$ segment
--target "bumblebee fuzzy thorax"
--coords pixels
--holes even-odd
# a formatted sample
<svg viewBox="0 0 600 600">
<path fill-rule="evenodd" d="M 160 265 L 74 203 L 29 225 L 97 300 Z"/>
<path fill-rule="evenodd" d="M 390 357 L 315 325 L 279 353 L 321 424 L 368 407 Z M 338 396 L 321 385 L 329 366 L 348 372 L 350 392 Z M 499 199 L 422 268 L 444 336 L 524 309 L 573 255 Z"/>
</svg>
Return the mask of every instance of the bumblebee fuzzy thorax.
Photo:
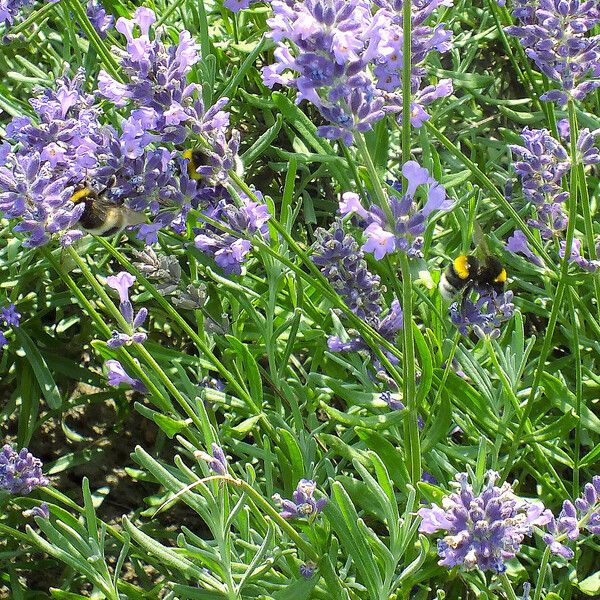
<svg viewBox="0 0 600 600">
<path fill-rule="evenodd" d="M 475 257 L 466 255 L 460 255 L 451 263 L 443 273 L 440 280 L 439 287 L 440 293 L 445 299 L 450 300 L 454 298 L 458 293 L 462 289 L 472 282 L 478 271 L 479 265 L 478 261 Z"/>
</svg>

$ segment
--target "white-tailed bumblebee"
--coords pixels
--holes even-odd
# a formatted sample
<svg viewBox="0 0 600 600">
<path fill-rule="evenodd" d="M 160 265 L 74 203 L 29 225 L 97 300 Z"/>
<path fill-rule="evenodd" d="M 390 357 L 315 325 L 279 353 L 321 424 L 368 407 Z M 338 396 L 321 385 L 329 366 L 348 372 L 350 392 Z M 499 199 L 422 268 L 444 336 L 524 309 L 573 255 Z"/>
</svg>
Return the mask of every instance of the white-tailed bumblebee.
<svg viewBox="0 0 600 600">
<path fill-rule="evenodd" d="M 481 263 L 475 256 L 467 255 L 460 255 L 449 265 L 442 275 L 439 284 L 440 293 L 446 300 L 453 300 L 462 291 L 474 287 L 485 289 L 487 288 L 499 293 L 503 291 L 507 276 L 506 270 L 496 257 L 487 254 Z"/>
<path fill-rule="evenodd" d="M 100 236 L 110 236 L 122 231 L 125 227 L 142 223 L 146 220 L 145 214 L 134 211 L 122 205 L 119 205 L 105 197 L 104 192 L 97 192 L 88 186 L 84 186 L 74 192 L 70 199 L 75 204 L 84 203 L 84 209 L 78 223 L 81 228 L 88 233 Z"/>
</svg>

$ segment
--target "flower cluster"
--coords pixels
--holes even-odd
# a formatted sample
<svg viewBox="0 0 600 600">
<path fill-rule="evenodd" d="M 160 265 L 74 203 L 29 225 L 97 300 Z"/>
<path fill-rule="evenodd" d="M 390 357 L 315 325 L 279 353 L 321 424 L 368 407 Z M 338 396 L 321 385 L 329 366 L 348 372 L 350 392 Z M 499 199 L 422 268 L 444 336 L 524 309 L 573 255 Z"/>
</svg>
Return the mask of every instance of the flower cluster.
<svg viewBox="0 0 600 600">
<path fill-rule="evenodd" d="M 303 479 L 298 482 L 296 490 L 293 493 L 293 500 L 286 499 L 282 499 L 279 494 L 274 494 L 272 498 L 275 504 L 281 508 L 280 516 L 285 519 L 301 518 L 306 517 L 312 522 L 327 503 L 327 498 L 321 498 L 317 500 L 313 497 L 316 489 L 316 482 L 311 480 Z"/>
<path fill-rule="evenodd" d="M 483 571 L 489 570 L 502 574 L 506 569 L 505 561 L 516 555 L 525 536 L 531 535 L 534 526 L 548 523 L 550 516 L 541 502 L 526 500 L 515 495 L 511 485 L 506 483 L 499 487 L 494 485 L 499 477 L 498 473 L 491 471 L 487 473 L 487 481 L 480 493 L 476 494 L 465 473 L 456 474 L 457 491 L 443 498 L 441 506 L 434 505 L 430 508 L 421 508 L 418 513 L 422 520 L 418 530 L 423 533 L 430 534 L 445 530 L 446 535 L 438 541 L 439 564 L 451 568 L 459 565 L 467 570 L 477 567 Z"/>
<path fill-rule="evenodd" d="M 5 444 L 0 453 L 0 489 L 13 494 L 28 495 L 34 488 L 48 485 L 48 481 L 44 476 L 42 472 L 42 462 L 36 458 L 25 448 L 17 452 L 8 444 Z"/>
<path fill-rule="evenodd" d="M 320 136 L 341 140 L 348 146 L 352 143 L 354 134 L 367 131 L 388 112 L 401 112 L 402 102 L 401 90 L 402 50 L 403 29 L 401 13 L 403 4 L 397 0 L 376 0 L 377 10 L 373 11 L 369 0 L 272 0 L 274 16 L 268 20 L 272 37 L 277 44 L 274 64 L 263 69 L 263 80 L 269 88 L 277 84 L 297 88 L 297 103 L 305 99 L 312 103 L 330 123 L 317 129 Z M 445 0 L 421 0 L 413 4 L 412 72 L 411 77 L 412 98 L 411 121 L 417 127 L 429 118 L 422 107 L 452 92 L 451 82 L 447 79 L 420 89 L 427 70 L 421 65 L 431 51 L 446 52 L 450 47 L 450 33 L 440 25 L 433 28 L 423 24 L 438 6 L 449 3 Z"/>
<path fill-rule="evenodd" d="M 141 328 L 147 317 L 148 311 L 144 306 L 135 315 L 129 296 L 129 289 L 134 283 L 136 278 L 127 272 L 121 272 L 114 276 L 110 276 L 106 278 L 107 285 L 117 291 L 120 299 L 119 308 L 120 312 L 127 324 L 130 331 L 126 333 L 114 331 L 112 337 L 106 344 L 111 348 L 118 348 L 126 344 L 142 343 L 147 339 L 147 335 L 141 331 L 135 331 Z"/>
<path fill-rule="evenodd" d="M 450 315 L 453 323 L 462 335 L 468 336 L 472 331 L 480 338 L 488 336 L 494 339 L 500 336 L 499 326 L 514 315 L 513 291 L 498 292 L 488 289 L 477 290 L 477 296 L 474 300 L 470 297 L 464 297 L 459 301 L 453 302 L 450 307 Z"/>
<path fill-rule="evenodd" d="M 373 254 L 376 260 L 381 260 L 385 255 L 398 251 L 404 252 L 410 257 L 420 257 L 428 216 L 436 211 L 446 211 L 452 207 L 452 201 L 447 196 L 444 187 L 429 175 L 429 172 L 415 161 L 408 161 L 403 165 L 402 172 L 408 183 L 405 193 L 401 195 L 401 185 L 395 182 L 392 187 L 393 192 L 389 200 L 389 212 L 376 205 L 371 205 L 369 210 L 364 209 L 357 194 L 351 193 L 344 194 L 340 203 L 340 212 L 342 216 L 349 215 L 359 219 L 367 239 L 362 249 Z M 420 186 L 427 186 L 427 202 L 419 209 L 415 197 Z"/>
<path fill-rule="evenodd" d="M 542 73 L 559 85 L 558 89 L 552 90 L 541 96 L 542 100 L 553 101 L 562 106 L 570 99 L 580 100 L 600 85 L 600 81 L 593 79 L 600 75 L 600 35 L 587 35 L 600 21 L 600 12 L 597 2 L 590 0 L 540 0 L 533 3 L 519 2 L 514 14 L 523 24 L 505 28 L 509 34 L 517 37 L 528 55 L 535 63 Z"/>
<path fill-rule="evenodd" d="M 69 201 L 76 185 L 82 183 L 85 170 L 95 165 L 95 149 L 103 142 L 98 119 L 98 109 L 93 106 L 94 97 L 81 91 L 86 72 L 79 70 L 73 79 L 58 79 L 56 91 L 48 89 L 42 91 L 30 101 L 38 117 L 35 123 L 28 117 L 15 117 L 6 128 L 6 135 L 16 143 L 15 150 L 6 145 L 0 155 L 0 210 L 8 219 L 21 219 L 13 230 L 28 235 L 25 245 L 36 247 L 46 243 L 52 235 L 59 235 L 63 244 L 69 244 L 83 234 L 75 228 L 84 208 L 83 204 L 75 204 Z"/>
<path fill-rule="evenodd" d="M 5 326 L 9 326 L 18 327 L 20 323 L 21 314 L 17 311 L 15 305 L 11 302 L 8 307 L 4 307 L 0 309 L 0 323 L 4 323 Z M 0 331 L 0 349 L 7 345 L 8 343 L 5 332 Z"/>
<path fill-rule="evenodd" d="M 351 235 L 345 233 L 340 222 L 336 220 L 330 232 L 320 228 L 315 233 L 317 241 L 312 257 L 313 262 L 320 267 L 322 272 L 336 291 L 344 300 L 347 306 L 358 316 L 363 319 L 375 317 L 381 313 L 383 300 L 380 287 L 380 278 L 369 271 L 362 251 L 358 248 L 358 244 Z"/>
<path fill-rule="evenodd" d="M 241 274 L 242 266 L 252 246 L 251 242 L 248 238 L 255 234 L 266 238 L 268 231 L 267 222 L 270 216 L 267 206 L 250 200 L 247 196 L 241 195 L 241 206 L 236 206 L 226 199 L 221 200 L 204 211 L 201 216 L 205 221 L 196 231 L 195 243 L 196 247 L 215 259 L 216 264 L 220 266 L 226 274 Z M 260 194 L 254 192 L 257 197 L 261 198 Z"/>
<path fill-rule="evenodd" d="M 566 228 L 567 218 L 562 209 L 562 205 L 569 197 L 569 193 L 563 191 L 561 185 L 562 178 L 570 169 L 570 161 L 566 151 L 560 142 L 551 136 L 548 130 L 532 130 L 526 127 L 521 134 L 523 145 L 510 145 L 509 147 L 519 160 L 513 163 L 516 173 L 520 176 L 525 198 L 533 204 L 537 213 L 537 218 L 528 220 L 529 225 L 538 229 L 544 239 L 551 238 Z"/>
<path fill-rule="evenodd" d="M 567 228 L 568 218 L 563 209 L 563 204 L 569 197 L 569 193 L 563 190 L 561 183 L 565 175 L 570 171 L 571 163 L 568 155 L 562 144 L 545 129 L 530 129 L 526 127 L 521 134 L 523 145 L 509 145 L 510 149 L 518 159 L 514 163 L 514 167 L 521 180 L 524 196 L 533 206 L 536 212 L 535 217 L 528 220 L 530 226 L 539 230 L 543 240 L 559 236 Z M 593 165 L 600 162 L 600 153 L 595 145 L 595 134 L 586 129 L 582 129 L 576 142 L 577 159 L 585 166 Z M 540 265 L 540 259 L 534 255 L 528 247 L 522 232 L 516 231 L 507 248 L 515 252 L 520 252 L 536 264 Z M 582 257 L 580 240 L 574 239 L 569 261 L 579 265 L 583 270 L 594 271 L 598 268 L 597 262 Z M 568 139 L 570 134 L 567 122 L 560 129 L 562 139 Z M 564 256 L 566 242 L 562 241 L 560 255 Z"/>
<path fill-rule="evenodd" d="M 187 31 L 182 32 L 177 45 L 168 45 L 162 28 L 151 31 L 156 18 L 152 11 L 143 7 L 136 10 L 132 19 L 119 18 L 115 27 L 127 40 L 126 50 L 113 49 L 128 79 L 122 84 L 103 71 L 99 74 L 98 95 L 110 100 L 126 114 L 119 115 L 119 129 L 101 122 L 102 110 L 95 94 L 84 93 L 82 89 L 87 74 L 81 69 L 73 79 L 59 79 L 55 90 L 42 90 L 30 101 L 37 115 L 36 120 L 26 117 L 14 118 L 7 128 L 7 138 L 15 144 L 12 148 L 6 144 L 0 148 L 0 210 L 8 219 L 20 219 L 13 230 L 26 234 L 28 246 L 41 246 L 57 235 L 65 246 L 83 235 L 77 224 L 86 206 L 71 201 L 74 192 L 85 185 L 108 201 L 139 213 L 149 211 L 154 221 L 139 226 L 138 236 L 149 244 L 156 242 L 158 231 L 169 226 L 179 233 L 186 231 L 186 219 L 190 208 L 198 208 L 222 194 L 215 189 L 227 179 L 227 172 L 236 162 L 240 134 L 229 132 L 229 115 L 223 109 L 228 100 L 224 97 L 206 111 L 201 100 L 201 86 L 186 83 L 192 67 L 199 59 L 196 45 Z M 172 149 L 174 144 L 190 143 L 190 138 L 202 146 L 203 164 L 197 173 L 187 167 L 187 161 Z"/>
<path fill-rule="evenodd" d="M 567 539 L 574 542 L 580 535 L 581 529 L 585 529 L 595 535 L 600 535 L 600 476 L 594 476 L 591 483 L 586 483 L 582 496 L 576 500 L 574 504 L 567 499 L 564 503 L 558 518 L 552 517 L 547 526 L 548 533 L 543 536 L 543 540 L 554 554 L 559 555 L 567 559 L 573 558 L 574 554 L 572 549 L 561 542 Z"/>
<path fill-rule="evenodd" d="M 318 128 L 319 135 L 333 139 L 341 139 L 349 146 L 352 142 L 354 133 L 368 131 L 373 123 L 384 117 L 383 106 L 384 100 L 365 66 L 376 57 L 381 26 L 371 13 L 371 3 L 367 0 L 334 0 L 327 2 L 320 0 L 308 0 L 293 2 L 282 0 L 273 0 L 272 5 L 274 16 L 268 20 L 272 37 L 277 44 L 274 56 L 276 64 L 266 66 L 263 71 L 263 80 L 269 88 L 276 84 L 297 88 L 297 102 L 308 99 L 331 124 Z M 286 42 L 291 43 L 298 53 L 294 56 Z"/>
<path fill-rule="evenodd" d="M 443 24 L 438 24 L 434 28 L 424 23 L 439 6 L 452 6 L 452 0 L 419 0 L 411 2 L 412 20 L 411 49 L 411 124 L 417 128 L 430 118 L 424 107 L 440 98 L 448 96 L 453 92 L 452 80 L 444 79 L 435 84 L 423 86 L 423 81 L 428 71 L 423 65 L 428 56 L 433 52 L 446 53 L 451 47 L 451 32 L 445 29 Z M 379 15 L 380 19 L 385 16 L 374 71 L 377 81 L 377 88 L 384 91 L 386 101 L 385 110 L 398 113 L 398 120 L 401 121 L 402 114 L 403 27 L 402 14 L 404 0 L 374 0 L 375 4 L 381 8 Z"/>
<path fill-rule="evenodd" d="M 352 236 L 344 233 L 341 222 L 335 221 L 331 232 L 320 228 L 316 232 L 317 242 L 314 247 L 312 257 L 313 262 L 318 265 L 333 287 L 353 312 L 375 329 L 390 342 L 394 342 L 397 332 L 403 327 L 403 313 L 398 301 L 394 299 L 386 316 L 382 319 L 383 305 L 383 298 L 380 287 L 380 278 L 369 271 L 363 253 Z M 354 352 L 364 350 L 368 351 L 369 347 L 356 331 L 350 330 L 351 339 L 343 341 L 337 336 L 331 336 L 328 340 L 328 348 L 334 352 Z M 396 357 L 389 355 L 390 360 L 397 362 Z M 380 364 L 376 358 L 372 357 L 375 365 Z M 348 193 L 343 196 L 348 200 Z"/>
</svg>

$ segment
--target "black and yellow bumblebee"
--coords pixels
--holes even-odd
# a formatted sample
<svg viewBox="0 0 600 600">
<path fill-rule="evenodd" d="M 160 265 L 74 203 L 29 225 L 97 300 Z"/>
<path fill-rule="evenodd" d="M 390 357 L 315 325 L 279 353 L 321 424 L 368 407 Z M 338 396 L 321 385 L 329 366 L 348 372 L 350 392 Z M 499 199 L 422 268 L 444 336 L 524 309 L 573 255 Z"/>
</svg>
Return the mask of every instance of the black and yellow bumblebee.
<svg viewBox="0 0 600 600">
<path fill-rule="evenodd" d="M 491 255 L 486 255 L 481 263 L 474 255 L 461 255 L 454 259 L 442 274 L 439 284 L 440 293 L 447 300 L 454 300 L 461 291 L 474 287 L 481 288 L 487 288 L 499 293 L 503 292 L 507 277 L 507 272 L 499 259 Z"/>
<path fill-rule="evenodd" d="M 84 203 L 84 208 L 78 223 L 81 228 L 88 233 L 99 236 L 110 236 L 122 231 L 125 227 L 142 223 L 146 221 L 146 216 L 142 213 L 134 211 L 123 205 L 118 204 L 106 197 L 107 187 L 99 193 L 87 185 L 83 185 L 73 193 L 70 199 L 74 204 Z"/>
<path fill-rule="evenodd" d="M 205 177 L 200 173 L 198 173 L 197 168 L 205 166 L 210 166 L 209 157 L 206 152 L 199 148 L 195 148 L 193 149 L 188 149 L 182 152 L 182 157 L 188 160 L 187 166 L 187 170 L 189 178 L 197 181 L 202 179 Z M 234 170 L 238 176 L 242 177 L 244 170 L 244 166 L 238 155 L 236 153 L 234 160 Z"/>
</svg>

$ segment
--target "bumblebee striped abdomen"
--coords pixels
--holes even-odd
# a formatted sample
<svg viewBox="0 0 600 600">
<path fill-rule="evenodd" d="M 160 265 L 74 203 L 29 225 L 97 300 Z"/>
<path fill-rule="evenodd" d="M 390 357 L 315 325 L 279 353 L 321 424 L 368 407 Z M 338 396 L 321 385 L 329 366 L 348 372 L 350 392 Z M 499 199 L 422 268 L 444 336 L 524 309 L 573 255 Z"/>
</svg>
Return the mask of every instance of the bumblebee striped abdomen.
<svg viewBox="0 0 600 600">
<path fill-rule="evenodd" d="M 127 226 L 142 223 L 145 219 L 144 215 L 109 201 L 89 187 L 84 187 L 74 192 L 70 200 L 75 204 L 84 203 L 84 209 L 78 222 L 81 228 L 89 233 L 100 236 L 110 236 L 116 234 Z"/>
</svg>

